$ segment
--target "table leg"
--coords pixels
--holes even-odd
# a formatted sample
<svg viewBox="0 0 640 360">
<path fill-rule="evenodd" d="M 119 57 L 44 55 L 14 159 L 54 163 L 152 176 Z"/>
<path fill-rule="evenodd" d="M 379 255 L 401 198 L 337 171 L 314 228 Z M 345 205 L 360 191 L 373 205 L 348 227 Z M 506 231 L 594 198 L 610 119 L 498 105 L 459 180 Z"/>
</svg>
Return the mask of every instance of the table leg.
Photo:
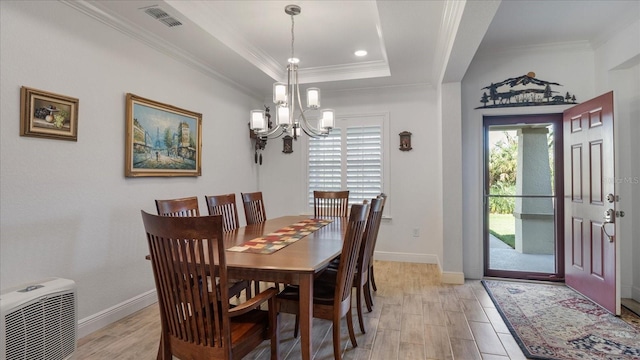
<svg viewBox="0 0 640 360">
<path fill-rule="evenodd" d="M 301 341 L 301 351 L 303 360 L 311 360 L 312 356 L 312 343 L 311 339 L 313 312 L 313 274 L 305 274 L 300 276 L 299 298 L 300 314 L 299 312 Z"/>
</svg>

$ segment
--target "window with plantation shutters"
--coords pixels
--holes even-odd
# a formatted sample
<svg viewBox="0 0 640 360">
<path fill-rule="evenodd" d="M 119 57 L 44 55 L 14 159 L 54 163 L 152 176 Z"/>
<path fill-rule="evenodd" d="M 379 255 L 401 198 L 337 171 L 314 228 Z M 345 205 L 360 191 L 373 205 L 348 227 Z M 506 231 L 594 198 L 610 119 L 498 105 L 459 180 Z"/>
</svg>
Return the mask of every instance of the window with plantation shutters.
<svg viewBox="0 0 640 360">
<path fill-rule="evenodd" d="M 384 179 L 386 178 L 384 170 L 384 144 L 385 140 L 384 131 L 384 116 L 354 116 L 340 119 L 328 137 L 320 138 L 310 138 L 308 152 L 308 195 L 307 202 L 309 207 L 313 208 L 313 191 L 318 190 L 329 191 L 350 190 L 349 204 L 360 203 L 365 199 L 369 200 L 384 192 Z"/>
<path fill-rule="evenodd" d="M 371 125 L 369 126 L 358 126 L 348 127 L 346 133 L 346 188 L 350 191 L 349 196 L 349 204 L 360 203 L 365 199 L 369 200 L 374 198 L 382 192 L 382 128 L 378 125 Z"/>
</svg>

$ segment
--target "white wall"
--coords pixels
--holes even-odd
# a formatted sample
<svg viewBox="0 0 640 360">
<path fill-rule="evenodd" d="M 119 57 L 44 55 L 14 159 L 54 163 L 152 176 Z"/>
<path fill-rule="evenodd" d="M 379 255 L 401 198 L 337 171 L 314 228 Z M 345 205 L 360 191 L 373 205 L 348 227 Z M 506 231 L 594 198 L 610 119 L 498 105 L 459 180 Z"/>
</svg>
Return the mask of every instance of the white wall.
<svg viewBox="0 0 640 360">
<path fill-rule="evenodd" d="M 443 272 L 442 281 L 446 283 L 460 284 L 464 283 L 463 260 L 463 230 L 460 225 L 463 220 L 463 197 L 462 186 L 463 182 L 462 161 L 462 135 L 461 94 L 461 82 L 456 82 L 442 84 L 439 88 L 440 126 L 441 136 L 439 140 L 441 148 L 440 152 L 441 164 L 441 182 L 442 194 L 440 199 L 442 206 L 443 258 Z"/>
<path fill-rule="evenodd" d="M 139 210 L 155 212 L 154 199 L 197 195 L 206 214 L 203 196 L 231 192 L 252 191 L 257 188 L 256 169 L 252 162 L 253 152 L 247 139 L 247 110 L 259 106 L 258 102 L 227 86 L 163 55 L 59 2 L 49 1 L 2 1 L 0 15 L 1 113 L 0 132 L 0 193 L 1 203 L 0 256 L 1 288 L 6 288 L 52 276 L 69 278 L 77 282 L 79 319 L 88 319 L 155 288 L 149 262 L 143 258 L 148 252 Z M 202 176 L 181 178 L 124 178 L 125 96 L 128 92 L 203 114 Z M 19 118 L 20 89 L 22 85 L 79 98 L 78 142 L 72 142 L 19 136 Z"/>
<path fill-rule="evenodd" d="M 614 90 L 614 115 L 616 142 L 615 146 L 616 166 L 616 192 L 621 198 L 615 209 L 625 211 L 625 217 L 619 219 L 616 227 L 620 264 L 621 296 L 625 298 L 632 297 L 640 302 L 640 250 L 640 224 L 637 220 L 640 213 L 640 168 L 639 164 L 640 144 L 640 85 L 640 43 L 638 39 L 640 32 L 640 20 L 637 20 L 595 49 L 596 90 L 598 94 Z"/>
<path fill-rule="evenodd" d="M 435 89 L 418 86 L 369 90 L 358 90 L 336 93 L 322 92 L 322 106 L 335 109 L 338 119 L 342 115 L 375 114 L 382 113 L 388 114 L 388 122 L 390 159 L 388 164 L 390 172 L 390 183 L 386 191 L 389 196 L 385 211 L 393 219 L 383 220 L 376 248 L 376 259 L 435 263 L 442 260 L 441 189 L 441 178 L 439 164 L 439 133 L 437 129 L 436 98 Z M 268 217 L 274 217 L 290 213 L 292 208 L 301 213 L 305 211 L 306 189 L 305 158 L 306 136 L 294 143 L 294 153 L 282 154 L 282 139 L 269 140 L 264 156 L 264 162 L 259 171 L 259 186 L 266 198 Z M 406 130 L 412 133 L 412 151 L 404 152 L 399 150 L 399 133 Z M 420 237 L 412 237 L 413 228 L 418 228 Z"/>
</svg>

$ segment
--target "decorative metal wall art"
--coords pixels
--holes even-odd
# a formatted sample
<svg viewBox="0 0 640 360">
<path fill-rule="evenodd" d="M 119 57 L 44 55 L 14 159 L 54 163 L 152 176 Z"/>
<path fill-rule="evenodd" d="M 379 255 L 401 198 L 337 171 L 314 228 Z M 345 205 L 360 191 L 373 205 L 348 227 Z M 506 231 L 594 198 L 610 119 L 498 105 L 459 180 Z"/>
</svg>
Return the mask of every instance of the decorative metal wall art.
<svg viewBox="0 0 640 360">
<path fill-rule="evenodd" d="M 400 145 L 399 150 L 404 151 L 408 151 L 412 150 L 411 141 L 411 137 L 412 133 L 407 131 L 404 131 L 399 134 L 400 138 Z"/>
<path fill-rule="evenodd" d="M 571 104 L 577 104 L 575 95 L 568 92 L 562 96 L 560 91 L 553 91 L 551 86 L 562 86 L 561 84 L 537 79 L 534 72 L 529 72 L 528 74 L 521 76 L 504 80 L 482 88 L 485 91 L 480 100 L 483 105 L 475 109 L 486 108 L 519 107 L 526 106 L 554 105 Z"/>
</svg>

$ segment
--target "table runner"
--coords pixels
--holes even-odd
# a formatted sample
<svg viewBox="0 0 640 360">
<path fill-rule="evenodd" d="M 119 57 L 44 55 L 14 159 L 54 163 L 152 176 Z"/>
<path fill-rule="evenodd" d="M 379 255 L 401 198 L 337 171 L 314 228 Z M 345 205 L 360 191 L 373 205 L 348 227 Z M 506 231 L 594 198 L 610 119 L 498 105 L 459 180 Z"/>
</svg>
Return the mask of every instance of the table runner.
<svg viewBox="0 0 640 360">
<path fill-rule="evenodd" d="M 229 248 L 227 251 L 252 253 L 261 254 L 270 254 L 277 251 L 318 230 L 334 220 L 328 219 L 312 219 L 304 220 L 282 228 L 272 233 L 248 241 L 240 245 Z"/>
</svg>

